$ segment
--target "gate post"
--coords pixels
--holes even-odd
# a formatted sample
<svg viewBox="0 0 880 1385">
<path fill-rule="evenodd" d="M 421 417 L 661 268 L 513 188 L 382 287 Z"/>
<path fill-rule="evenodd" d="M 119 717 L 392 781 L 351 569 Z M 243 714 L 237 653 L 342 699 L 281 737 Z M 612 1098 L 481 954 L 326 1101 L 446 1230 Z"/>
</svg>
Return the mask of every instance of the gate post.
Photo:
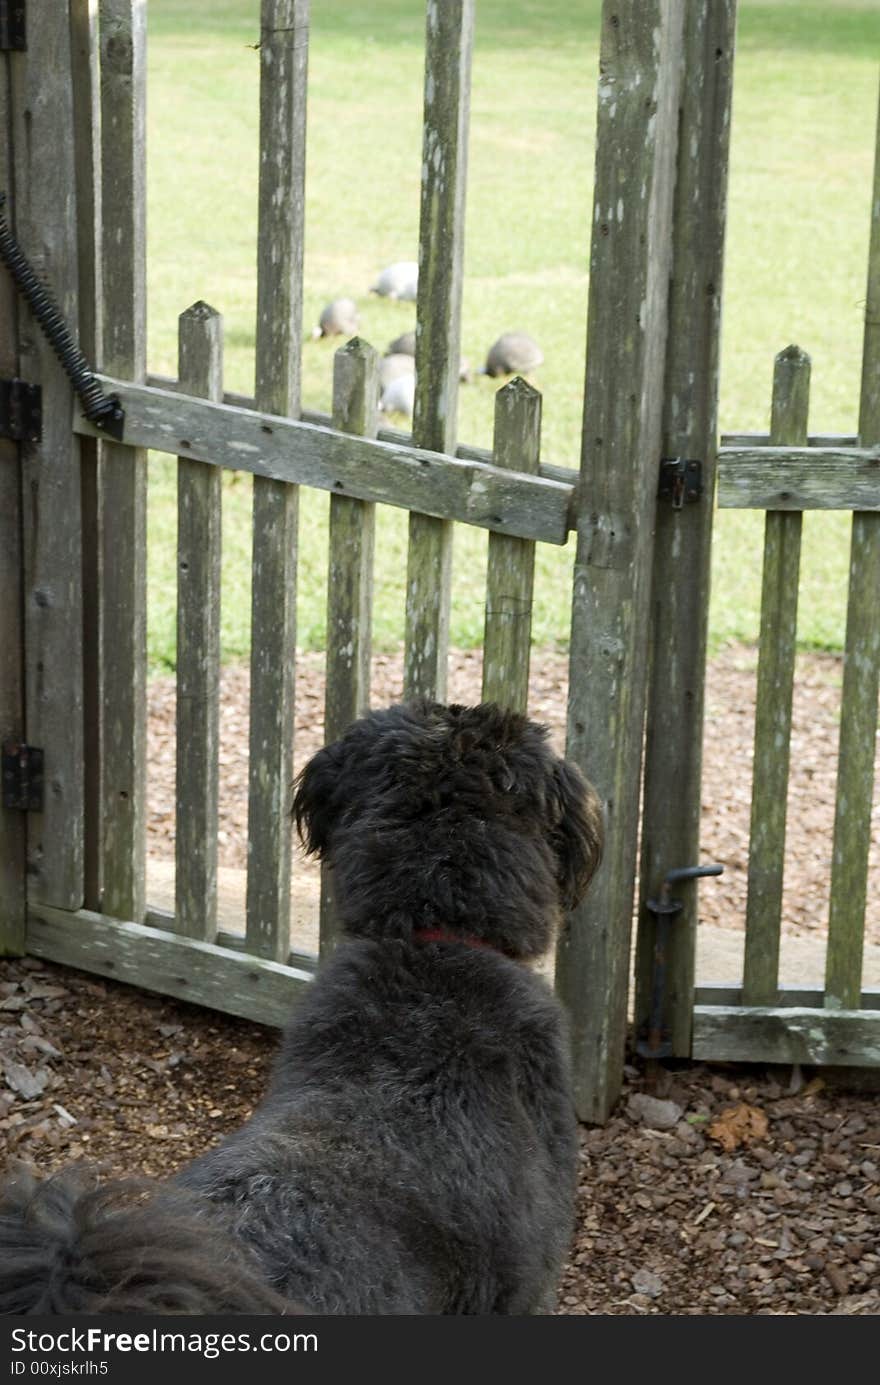
<svg viewBox="0 0 880 1385">
<path fill-rule="evenodd" d="M 662 456 L 701 463 L 702 497 L 675 509 L 669 499 L 657 506 L 652 598 L 651 667 L 647 720 L 635 1007 L 636 1032 L 647 1022 L 650 1009 L 655 922 L 644 901 L 657 897 L 668 870 L 697 864 L 699 851 L 704 690 L 717 441 L 717 397 L 728 157 L 736 11 L 736 0 L 687 5 L 678 171 L 674 215 L 674 254 L 669 306 L 669 337 L 663 408 Z M 685 906 L 671 930 L 666 969 L 667 983 L 664 1013 L 675 1055 L 690 1054 L 696 939 L 698 881 L 675 887 Z"/>
<path fill-rule="evenodd" d="M 18 442 L 0 437 L 0 742 L 24 740 L 21 512 L 21 472 Z M 22 955 L 25 944 L 25 816 L 16 810 L 0 808 L 0 956 Z M 9 275 L 0 267 L 0 379 L 19 377 L 16 291 Z M 12 180 L 8 68 L 14 58 L 10 53 L 0 55 L 0 190 L 8 190 Z"/>
<path fill-rule="evenodd" d="M 26 740 L 45 751 L 44 811 L 27 815 L 28 898 L 63 909 L 78 909 L 83 903 L 83 738 L 82 621 L 79 441 L 72 431 L 73 391 L 51 348 L 25 307 L 19 306 L 19 372 L 23 379 L 42 387 L 42 430 L 39 442 L 21 446 Z M 10 120 L 12 155 L 9 214 L 18 241 L 39 276 L 46 281 L 74 336 L 77 332 L 77 241 L 73 135 L 73 110 L 69 5 L 60 0 L 56 4 L 28 6 L 27 51 L 9 54 L 11 103 Z"/>
<path fill-rule="evenodd" d="M 650 584 L 660 441 L 684 9 L 683 0 L 606 0 L 603 7 L 581 476 L 576 512 L 577 546 L 573 586 L 567 755 L 584 769 L 604 801 L 607 827 L 606 855 L 586 898 L 565 924 L 557 952 L 556 988 L 570 1015 L 576 1108 L 582 1120 L 603 1122 L 616 1100 L 622 1082 L 645 697 Z"/>
</svg>

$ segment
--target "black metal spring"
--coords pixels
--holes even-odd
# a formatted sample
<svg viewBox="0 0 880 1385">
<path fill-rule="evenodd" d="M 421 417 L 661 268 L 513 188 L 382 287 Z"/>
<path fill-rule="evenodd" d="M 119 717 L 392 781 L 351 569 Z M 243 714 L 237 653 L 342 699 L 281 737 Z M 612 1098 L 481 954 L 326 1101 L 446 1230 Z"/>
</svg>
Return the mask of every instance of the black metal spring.
<svg viewBox="0 0 880 1385">
<path fill-rule="evenodd" d="M 98 427 L 118 423 L 124 415 L 117 397 L 105 394 L 78 345 L 73 338 L 62 314 L 48 290 L 39 280 L 25 257 L 8 224 L 3 210 L 7 194 L 0 192 L 0 258 L 8 269 L 59 360 L 82 404 L 85 417 Z"/>
</svg>

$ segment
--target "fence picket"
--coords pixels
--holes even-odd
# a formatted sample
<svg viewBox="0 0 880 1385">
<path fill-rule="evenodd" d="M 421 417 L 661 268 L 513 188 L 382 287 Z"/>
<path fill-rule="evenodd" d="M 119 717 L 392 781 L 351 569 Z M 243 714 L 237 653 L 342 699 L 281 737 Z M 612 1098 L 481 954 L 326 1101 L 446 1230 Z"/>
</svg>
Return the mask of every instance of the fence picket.
<svg viewBox="0 0 880 1385">
<path fill-rule="evenodd" d="M 102 358 L 101 212 L 100 123 L 100 78 L 98 60 L 98 15 L 93 0 L 71 0 L 70 13 L 74 108 L 74 144 L 77 186 L 77 206 L 79 343 L 88 361 L 97 361 Z M 87 909 L 100 909 L 103 890 L 103 834 L 101 801 L 103 750 L 103 694 L 101 626 L 101 583 L 102 553 L 99 472 L 101 443 L 96 439 L 81 438 L 81 464 L 84 747 L 84 902 Z"/>
<path fill-rule="evenodd" d="M 535 553 L 535 541 L 490 532 L 488 556 L 482 687 L 482 698 L 523 713 L 527 711 Z M 521 378 L 515 378 L 496 393 L 493 459 L 495 465 L 537 474 L 539 466 L 542 402 L 541 394 Z"/>
<path fill-rule="evenodd" d="M 330 499 L 324 736 L 326 744 L 336 740 L 369 705 L 375 526 L 375 504 L 333 494 Z M 379 354 L 367 343 L 355 338 L 335 352 L 332 425 L 344 433 L 375 437 L 378 426 Z M 339 934 L 335 911 L 332 871 L 322 865 L 320 904 L 320 949 L 322 957 L 332 951 Z"/>
<path fill-rule="evenodd" d="M 77 440 L 71 437 L 72 390 L 48 341 L 22 304 L 16 316 L 19 326 L 19 367 L 22 378 L 42 387 L 42 429 L 40 441 L 21 449 L 26 729 L 29 743 L 45 750 L 44 812 L 27 815 L 28 899 L 64 908 L 80 907 L 84 891 L 82 683 L 82 541 L 80 521 L 80 453 Z M 25 256 L 37 264 L 73 334 L 78 332 L 74 118 L 69 16 L 67 6 L 38 6 L 27 9 L 27 53 L 5 54 L 10 78 L 13 194 L 8 212 Z"/>
<path fill-rule="evenodd" d="M 290 801 L 293 755 L 298 489 L 284 482 L 255 477 L 253 492 L 253 532 L 247 914 L 247 950 L 283 962 L 290 951 L 290 867 L 292 843 Z M 260 164 L 255 398 L 260 410 L 297 417 L 300 406 L 300 347 L 302 335 L 302 261 L 306 143 L 306 90 L 309 0 L 263 0 L 261 13 Z"/>
<path fill-rule="evenodd" d="M 652 590 L 651 660 L 646 733 L 640 886 L 641 900 L 637 930 L 635 1018 L 639 1033 L 649 1027 L 655 950 L 655 916 L 645 907 L 648 899 L 656 898 L 667 870 L 698 862 L 701 807 L 704 691 L 716 460 L 717 394 L 736 0 L 685 6 L 685 51 L 674 218 L 674 259 L 669 298 L 670 323 L 665 381 L 662 456 L 701 461 L 703 494 L 699 502 L 676 508 L 666 500 L 657 505 Z M 676 888 L 683 907 L 669 936 L 664 1017 L 675 1054 L 689 1053 L 696 944 L 698 885 L 695 881 Z"/>
<path fill-rule="evenodd" d="M 608 825 L 605 857 L 584 901 L 567 920 L 557 947 L 556 987 L 571 1016 L 576 1109 L 583 1120 L 604 1121 L 616 1098 L 622 1082 L 644 710 L 651 565 L 661 421 L 682 42 L 683 6 L 658 0 L 606 0 L 603 6 L 584 420 L 572 612 L 567 752 L 595 785 L 605 804 Z M 625 189 L 619 180 L 622 168 L 628 169 Z"/>
<path fill-rule="evenodd" d="M 858 512 L 853 513 L 838 765 L 824 1005 L 831 1009 L 857 1009 L 861 987 L 868 862 L 874 782 L 874 761 L 880 688 L 880 513 Z M 878 116 L 863 348 L 859 427 L 860 446 L 880 446 L 880 105 Z"/>
<path fill-rule="evenodd" d="M 2 618 L 4 658 L 0 658 L 0 743 L 21 739 L 24 731 L 23 628 L 23 599 L 21 466 L 18 443 L 0 437 L 0 592 L 4 593 Z M 0 810 L 0 956 L 21 955 L 25 950 L 26 819 L 23 813 Z M 10 276 L 0 271 L 0 378 L 19 378 L 16 289 Z M 11 188 L 13 177 L 11 137 L 12 120 L 7 66 L 15 60 L 10 54 L 0 54 L 0 188 Z"/>
<path fill-rule="evenodd" d="M 185 935 L 213 943 L 217 930 L 217 868 L 221 561 L 221 471 L 212 465 L 182 457 L 178 459 L 178 569 L 176 742 L 175 929 Z M 195 303 L 179 317 L 179 377 L 188 394 L 217 399 L 222 398 L 222 316 L 204 302 Z"/>
<path fill-rule="evenodd" d="M 448 0 L 442 5 L 429 0 L 427 11 L 416 347 L 416 391 L 413 425 L 413 444 L 427 449 L 454 454 L 456 442 L 467 150 L 474 0 Z M 453 529 L 450 521 L 416 514 L 410 515 L 404 669 L 404 689 L 406 697 L 425 696 L 444 700 L 446 688 Z"/>
<path fill-rule="evenodd" d="M 743 987 L 744 1005 L 774 1005 L 777 999 L 792 708 L 795 657 L 802 518 L 799 512 L 768 511 L 765 517 L 764 561 L 757 682 Z M 770 445 L 800 446 L 807 437 L 810 376 L 810 357 L 794 345 L 779 354 L 775 360 Z"/>
<path fill-rule="evenodd" d="M 146 754 L 146 451 L 107 440 L 102 447 L 101 473 L 102 535 L 102 582 L 101 627 L 104 707 L 102 785 L 103 911 L 115 917 L 141 922 L 145 911 Z M 137 0 L 100 0 L 99 23 L 101 54 L 101 184 L 114 194 L 102 199 L 102 244 L 113 249 L 102 257 L 103 367 L 122 378 L 139 381 L 145 373 L 146 329 L 145 266 L 145 79 L 146 7 Z"/>
</svg>

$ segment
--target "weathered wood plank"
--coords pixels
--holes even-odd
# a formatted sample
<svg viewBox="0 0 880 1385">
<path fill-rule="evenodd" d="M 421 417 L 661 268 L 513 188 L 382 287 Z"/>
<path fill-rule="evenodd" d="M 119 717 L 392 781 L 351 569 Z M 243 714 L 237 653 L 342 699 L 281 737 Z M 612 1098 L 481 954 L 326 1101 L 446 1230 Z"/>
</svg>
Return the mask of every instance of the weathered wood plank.
<svg viewBox="0 0 880 1385">
<path fill-rule="evenodd" d="M 427 10 L 416 342 L 416 389 L 412 437 L 417 446 L 438 452 L 455 452 L 460 354 L 462 276 L 470 83 L 475 0 L 445 0 L 445 4 L 428 3 Z M 404 690 L 407 697 L 424 696 L 444 700 L 446 688 L 453 530 L 450 521 L 415 513 L 410 516 L 404 663 Z"/>
<path fill-rule="evenodd" d="M 280 414 L 298 416 L 301 384 L 302 286 L 306 136 L 306 97 L 310 0 L 261 0 L 260 75 L 260 143 L 255 401 L 259 408 Z"/>
<path fill-rule="evenodd" d="M 102 317 L 101 303 L 102 289 L 100 268 L 101 210 L 100 90 L 98 12 L 95 0 L 69 0 L 73 83 L 74 133 L 74 155 L 76 172 L 78 261 L 80 288 L 78 341 L 90 365 L 101 359 Z"/>
<path fill-rule="evenodd" d="M 27 945 L 30 954 L 263 1024 L 284 1026 L 312 973 L 137 923 L 115 920 L 83 910 L 72 914 L 36 904 L 28 910 Z"/>
<path fill-rule="evenodd" d="M 770 446 L 770 435 L 766 433 L 727 433 L 721 435 L 719 440 L 722 451 L 729 448 L 738 449 L 752 449 Z M 805 441 L 807 448 L 834 449 L 858 447 L 858 436 L 853 434 L 808 434 Z"/>
<path fill-rule="evenodd" d="M 721 434 L 718 439 L 720 448 L 750 449 L 769 446 L 770 438 L 769 433 L 731 432 Z M 808 434 L 806 444 L 809 448 L 830 449 L 858 447 L 858 437 L 854 434 Z M 573 469 L 552 464 L 542 463 L 538 474 L 573 483 L 578 477 Z M 457 456 L 474 460 L 491 461 L 491 449 L 459 443 L 456 449 Z M 402 429 L 379 428 L 378 437 L 382 440 L 407 445 L 411 442 L 411 434 Z M 255 408 L 254 397 L 231 391 L 224 391 L 224 402 L 243 408 Z M 148 372 L 145 383 L 161 389 L 176 390 L 178 382 L 171 377 Z M 303 409 L 300 416 L 304 421 L 330 427 L 331 415 L 318 410 Z"/>
<path fill-rule="evenodd" d="M 747 1062 L 841 1066 L 880 1067 L 880 1013 L 876 1010 L 828 1010 L 794 1007 L 753 1007 L 695 1006 L 693 1027 L 693 1058 L 699 1061 Z"/>
<path fill-rule="evenodd" d="M 482 699 L 526 713 L 528 693 L 535 552 L 535 541 L 493 533 L 489 537 L 485 625 L 483 655 Z M 516 378 L 497 392 L 495 397 L 494 462 L 498 466 L 537 475 L 540 449 L 542 400 L 540 393 L 521 378 Z"/>
<path fill-rule="evenodd" d="M 779 986 L 773 1002 L 773 1008 L 794 1006 L 804 1008 L 822 1010 L 824 1005 L 824 990 L 783 984 Z M 743 1003 L 743 993 L 741 985 L 698 985 L 694 992 L 694 1004 L 700 1006 L 742 1007 Z M 862 1010 L 880 1010 L 880 989 L 866 989 L 861 992 L 858 1008 Z"/>
<path fill-rule="evenodd" d="M 145 908 L 146 750 L 146 452 L 105 441 L 101 461 L 102 557 L 101 631 L 104 717 L 102 788 L 103 850 L 103 910 L 114 917 L 141 920 Z M 102 198 L 102 221 L 103 363 L 106 370 L 136 382 L 143 378 L 146 351 L 145 206 L 146 7 L 137 0 L 99 0 L 101 62 L 101 183 L 114 194 Z"/>
<path fill-rule="evenodd" d="M 830 1009 L 851 1008 L 860 994 L 874 782 L 874 765 L 880 679 L 880 515 L 856 512 L 853 516 L 832 861 L 826 980 L 826 1004 Z M 864 334 L 859 421 L 859 444 L 876 449 L 874 509 L 880 509 L 880 104 L 878 114 Z"/>
<path fill-rule="evenodd" d="M 324 734 L 326 744 L 335 741 L 369 705 L 375 526 L 374 504 L 331 494 L 329 525 L 329 558 L 327 612 L 327 641 Z M 376 350 L 356 337 L 334 353 L 333 426 L 343 432 L 375 437 L 378 422 L 379 360 Z M 331 953 L 339 938 L 332 870 L 322 865 L 319 924 L 321 956 Z"/>
<path fill-rule="evenodd" d="M 294 664 L 295 657 L 298 494 L 296 487 L 256 474 L 253 496 L 253 554 L 247 915 L 247 947 L 252 953 L 282 961 L 290 950 L 291 784 L 293 773 Z M 260 157 L 255 398 L 259 409 L 296 418 L 300 407 L 306 110 L 309 0 L 261 0 Z"/>
<path fill-rule="evenodd" d="M 777 990 L 782 907 L 792 705 L 795 663 L 802 518 L 801 513 L 766 512 L 754 744 L 743 992 L 746 1005 L 773 1005 Z M 807 354 L 793 345 L 776 356 L 772 402 L 771 443 L 802 446 L 807 432 L 811 361 Z"/>
<path fill-rule="evenodd" d="M 719 507 L 788 511 L 821 510 L 880 510 L 880 447 L 865 444 L 859 447 L 825 448 L 792 447 L 722 448 L 719 454 Z"/>
<path fill-rule="evenodd" d="M 221 472 L 215 467 L 183 457 L 178 461 L 178 533 L 177 634 L 175 895 L 176 927 L 187 936 L 213 942 L 217 929 L 217 841 L 218 819 L 221 554 Z M 205 302 L 197 302 L 179 318 L 179 376 L 188 393 L 218 399 L 222 394 L 222 316 Z"/>
<path fill-rule="evenodd" d="M 835 810 L 826 973 L 826 1004 L 831 1008 L 851 1008 L 860 988 L 874 783 L 874 756 L 877 727 L 878 692 L 880 688 L 880 526 L 872 515 L 854 514 L 853 519 Z"/>
<path fill-rule="evenodd" d="M 28 897 L 65 908 L 79 908 L 83 899 L 82 570 L 79 443 L 70 432 L 72 390 L 50 346 L 26 309 L 21 307 L 19 365 L 23 377 L 42 386 L 42 440 L 22 450 L 24 585 L 26 728 L 29 741 L 45 751 L 45 810 L 27 817 Z M 9 55 L 14 175 L 11 209 L 18 241 L 40 277 L 46 281 L 74 336 L 78 333 L 78 287 L 72 81 L 69 14 L 66 5 L 28 7 L 28 53 Z"/>
<path fill-rule="evenodd" d="M 271 414 L 191 398 L 176 391 L 162 391 L 101 376 L 105 388 L 119 394 L 126 413 L 126 437 L 134 445 L 187 456 L 229 469 L 249 471 L 258 477 L 269 477 L 431 514 L 437 514 L 482 527 L 559 544 L 567 542 L 572 485 L 424 450 L 338 433 L 326 428 Z M 85 436 L 96 435 L 94 427 L 78 413 L 73 426 Z"/>
<path fill-rule="evenodd" d="M 177 933 L 175 916 L 172 911 L 152 907 L 147 910 L 144 922 L 149 927 Z M 319 958 L 314 954 L 305 952 L 292 948 L 284 964 L 313 974 L 317 969 Z M 244 935 L 219 928 L 215 939 L 216 945 L 242 953 L 246 952 L 246 941 Z"/>
<path fill-rule="evenodd" d="M 330 498 L 327 621 L 327 670 L 325 700 L 325 741 L 330 742 L 341 736 L 348 725 L 368 707 L 369 699 L 375 512 L 374 504 L 334 494 Z M 337 351 L 334 358 L 333 427 L 347 434 L 375 437 L 378 415 L 378 354 L 370 345 L 355 338 Z"/>
<path fill-rule="evenodd" d="M 537 475 L 573 487 L 579 478 L 577 471 L 569 467 L 542 462 L 539 466 Z M 463 443 L 458 443 L 454 454 L 457 458 L 491 464 L 493 459 L 491 449 Z M 402 447 L 412 447 L 412 434 L 403 430 L 385 427 L 379 428 L 376 435 L 380 441 L 387 442 Z M 325 427 L 332 427 L 332 415 L 319 410 L 302 409 L 300 417 L 303 422 Z M 145 382 L 152 387 L 176 392 L 180 384 L 173 378 L 148 372 Z M 223 402 L 244 409 L 255 409 L 254 397 L 224 390 Z"/>
<path fill-rule="evenodd" d="M 660 449 L 669 274 L 671 269 L 672 215 L 684 7 L 659 0 L 608 0 L 603 4 L 584 421 L 573 596 L 567 752 L 593 782 L 603 800 L 608 824 L 606 854 L 585 901 L 567 920 L 557 948 L 556 987 L 570 1015 L 576 1105 L 582 1120 L 605 1120 L 622 1082 L 638 816 L 652 548 Z"/>
<path fill-rule="evenodd" d="M 673 264 L 669 296 L 669 335 L 664 394 L 661 456 L 702 462 L 702 500 L 675 509 L 668 499 L 657 504 L 651 604 L 652 624 L 645 757 L 639 912 L 636 951 L 635 1022 L 642 1033 L 650 1026 L 656 917 L 646 908 L 647 900 L 658 896 L 667 871 L 699 862 L 705 668 L 716 462 L 718 372 L 736 1 L 686 6 L 678 163 L 675 191 Z M 669 937 L 664 1015 L 675 1055 L 689 1054 L 699 883 L 695 880 L 675 887 L 684 906 Z"/>
<path fill-rule="evenodd" d="M 23 556 L 22 552 L 21 467 L 17 442 L 0 438 L 0 593 L 0 648 L 5 652 L 0 660 L 0 744 L 7 740 L 21 741 L 24 736 Z M 0 956 L 22 955 L 25 947 L 26 817 L 21 813 L 0 810 Z M 18 306 L 15 287 L 10 276 L 0 271 L 0 377 L 13 378 L 19 377 L 18 328 Z M 0 54 L 0 188 L 9 189 L 13 182 L 9 65 L 24 61 L 23 55 Z"/>
<path fill-rule="evenodd" d="M 71 0 L 70 11 L 74 109 L 74 145 L 77 197 L 79 344 L 89 363 L 101 360 L 102 314 L 102 290 L 100 264 L 101 217 L 100 154 L 100 98 L 98 16 L 94 0 Z M 84 907 L 97 909 L 101 905 L 103 868 L 101 787 L 103 699 L 102 694 L 101 593 L 101 561 L 102 555 L 99 471 L 100 441 L 84 438 L 80 440 L 81 479 L 84 745 Z"/>
</svg>

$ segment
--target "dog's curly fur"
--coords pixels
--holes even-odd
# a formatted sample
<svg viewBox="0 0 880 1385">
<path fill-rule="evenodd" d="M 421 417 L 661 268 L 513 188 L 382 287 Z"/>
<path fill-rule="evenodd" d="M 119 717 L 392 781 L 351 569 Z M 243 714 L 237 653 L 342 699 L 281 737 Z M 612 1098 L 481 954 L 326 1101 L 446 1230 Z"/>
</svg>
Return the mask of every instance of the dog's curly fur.
<svg viewBox="0 0 880 1385">
<path fill-rule="evenodd" d="M 93 1313 L 182 1314 L 235 1313 L 284 1314 L 296 1311 L 272 1290 L 246 1251 L 222 1227 L 205 1222 L 204 1209 L 185 1191 L 145 1180 L 114 1181 L 99 1187 L 94 1171 L 75 1166 L 39 1183 L 25 1169 L 8 1178 L 0 1191 L 0 1315 Z"/>
<path fill-rule="evenodd" d="M 546 984 L 521 963 L 544 952 L 561 915 L 580 899 L 601 856 L 602 822 L 598 800 L 576 768 L 552 755 L 543 727 L 491 705 L 468 708 L 419 702 L 368 714 L 311 760 L 297 782 L 293 812 L 304 844 L 333 868 L 336 904 L 348 939 L 321 968 L 288 1026 L 268 1094 L 248 1124 L 178 1175 L 177 1186 L 221 1236 L 229 1234 L 272 1291 L 317 1313 L 479 1314 L 539 1312 L 555 1282 L 571 1231 L 576 1164 L 576 1133 L 560 1009 Z"/>
</svg>

